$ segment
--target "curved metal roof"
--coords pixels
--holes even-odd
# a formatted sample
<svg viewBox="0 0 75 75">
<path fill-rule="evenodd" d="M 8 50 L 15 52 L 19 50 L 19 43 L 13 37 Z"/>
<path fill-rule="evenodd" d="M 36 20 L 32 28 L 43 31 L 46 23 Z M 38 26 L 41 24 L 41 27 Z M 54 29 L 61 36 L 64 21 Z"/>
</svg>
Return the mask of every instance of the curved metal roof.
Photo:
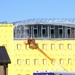
<svg viewBox="0 0 75 75">
<path fill-rule="evenodd" d="M 14 22 L 12 23 L 16 26 L 21 25 L 27 25 L 40 24 L 46 24 L 59 25 L 68 26 L 75 27 L 75 18 L 71 19 L 59 19 L 61 18 L 54 19 L 56 18 L 51 19 L 50 17 L 50 19 L 44 18 L 46 19 L 40 18 L 42 19 L 36 18 L 38 19 L 34 18 L 33 19 L 29 19 L 21 21 Z"/>
</svg>

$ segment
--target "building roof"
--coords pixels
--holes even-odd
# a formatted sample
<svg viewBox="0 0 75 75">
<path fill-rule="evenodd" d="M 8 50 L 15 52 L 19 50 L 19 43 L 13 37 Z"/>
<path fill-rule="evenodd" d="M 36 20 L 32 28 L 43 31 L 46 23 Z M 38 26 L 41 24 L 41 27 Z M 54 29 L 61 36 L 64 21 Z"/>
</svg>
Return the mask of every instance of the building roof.
<svg viewBox="0 0 75 75">
<path fill-rule="evenodd" d="M 4 46 L 0 46 L 0 64 L 7 64 L 11 62 L 8 54 L 5 47 Z"/>
<path fill-rule="evenodd" d="M 47 19 L 40 18 L 42 19 L 36 18 L 38 19 L 32 18 L 34 19 L 30 19 L 21 21 L 14 22 L 12 23 L 16 26 L 23 25 L 27 25 L 40 24 L 47 25 L 45 24 L 50 25 L 48 24 L 55 25 L 59 25 L 66 26 L 75 27 L 75 18 L 71 19 L 59 19 L 61 18 L 55 19 L 50 19 L 52 18 L 49 19 L 45 18 Z"/>
</svg>

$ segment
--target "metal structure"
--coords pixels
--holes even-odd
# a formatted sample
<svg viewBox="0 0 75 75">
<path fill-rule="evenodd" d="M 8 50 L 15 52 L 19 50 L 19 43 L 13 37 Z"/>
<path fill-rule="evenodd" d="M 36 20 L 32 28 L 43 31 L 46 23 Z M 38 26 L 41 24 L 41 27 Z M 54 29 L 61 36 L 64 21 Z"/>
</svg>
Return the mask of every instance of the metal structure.
<svg viewBox="0 0 75 75">
<path fill-rule="evenodd" d="M 64 38 L 62 39 L 66 38 L 65 39 L 71 38 L 75 38 L 75 19 L 37 19 L 33 18 L 35 19 L 30 19 L 28 20 L 15 22 L 13 23 L 14 25 L 14 38 L 17 39 L 22 39 L 26 38 L 30 37 L 28 38 L 32 37 L 36 39 L 45 39 L 43 38 L 47 39 L 58 38 Z"/>
</svg>

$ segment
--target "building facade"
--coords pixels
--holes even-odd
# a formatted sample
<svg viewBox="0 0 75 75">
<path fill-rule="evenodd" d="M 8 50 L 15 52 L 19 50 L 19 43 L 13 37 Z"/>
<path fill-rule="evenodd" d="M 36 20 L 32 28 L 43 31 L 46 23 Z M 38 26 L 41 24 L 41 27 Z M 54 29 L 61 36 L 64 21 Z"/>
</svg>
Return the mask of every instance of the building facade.
<svg viewBox="0 0 75 75">
<path fill-rule="evenodd" d="M 13 38 L 13 24 L 0 24 L 0 46 L 5 46 L 6 49 L 10 58 L 12 63 L 8 65 L 8 75 L 12 75 L 10 74 L 14 75 L 13 72 L 14 72 L 13 69 L 13 55 L 14 57 L 13 50 L 13 41 L 14 43 Z M 3 67 L 2 69 L 4 70 Z M 2 74 L 4 74 L 3 72 Z"/>
<path fill-rule="evenodd" d="M 75 70 L 75 66 L 74 68 L 75 64 L 74 65 L 75 61 L 75 52 L 74 54 L 75 50 L 75 22 L 68 20 L 70 21 L 66 20 L 56 20 L 52 19 L 54 20 L 49 19 L 45 20 L 41 20 L 37 19 L 38 20 L 32 19 L 29 20 L 17 22 L 15 22 L 11 24 L 0 24 L 0 36 L 1 40 L 0 45 L 4 45 L 8 51 L 7 51 L 9 55 L 11 60 L 11 64 L 8 65 L 8 75 L 33 75 L 33 72 L 36 71 L 50 71 L 48 70 L 57 71 L 62 71 L 62 69 L 58 66 L 55 65 L 43 55 L 35 49 L 30 48 L 29 45 L 25 44 L 24 45 L 24 40 L 26 40 L 28 38 L 34 38 L 36 43 L 40 49 L 44 52 L 50 57 L 54 60 L 61 66 L 68 71 L 72 71 L 73 73 Z"/>
</svg>

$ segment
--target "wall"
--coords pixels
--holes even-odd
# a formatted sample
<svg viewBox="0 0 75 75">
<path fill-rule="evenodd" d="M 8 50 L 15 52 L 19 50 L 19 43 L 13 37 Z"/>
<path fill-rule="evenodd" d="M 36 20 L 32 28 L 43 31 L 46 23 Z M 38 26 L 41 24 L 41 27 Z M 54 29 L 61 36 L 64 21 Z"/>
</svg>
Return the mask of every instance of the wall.
<svg viewBox="0 0 75 75">
<path fill-rule="evenodd" d="M 12 75 L 10 74 L 14 75 L 13 72 L 14 71 L 13 68 L 13 57 L 14 59 L 13 55 L 14 57 L 13 50 L 13 24 L 0 24 L 0 46 L 5 46 L 11 61 L 11 64 L 8 65 L 8 75 Z"/>
<path fill-rule="evenodd" d="M 52 65 L 54 64 L 43 55 L 38 51 L 34 49 L 30 49 L 27 45 L 24 44 L 24 40 L 14 40 L 14 57 L 15 55 L 14 62 L 14 67 L 15 67 L 14 69 L 15 75 L 21 75 L 30 74 L 32 75 L 34 71 L 41 70 L 51 70 L 62 71 L 62 69 L 55 65 Z M 75 61 L 75 57 L 74 59 L 75 53 L 74 54 L 75 50 L 74 51 L 75 44 L 75 40 L 36 40 L 36 42 L 40 48 L 41 49 L 49 56 L 54 59 L 57 63 L 69 71 L 75 71 L 74 69 L 75 63 L 74 65 Z M 17 64 L 17 59 L 19 59 L 18 63 Z M 37 61 L 36 62 L 36 63 L 33 62 Z M 17 47 L 18 44 L 18 49 Z M 28 62 L 25 61 L 27 60 Z M 69 49 L 68 47 L 69 45 Z"/>
</svg>

